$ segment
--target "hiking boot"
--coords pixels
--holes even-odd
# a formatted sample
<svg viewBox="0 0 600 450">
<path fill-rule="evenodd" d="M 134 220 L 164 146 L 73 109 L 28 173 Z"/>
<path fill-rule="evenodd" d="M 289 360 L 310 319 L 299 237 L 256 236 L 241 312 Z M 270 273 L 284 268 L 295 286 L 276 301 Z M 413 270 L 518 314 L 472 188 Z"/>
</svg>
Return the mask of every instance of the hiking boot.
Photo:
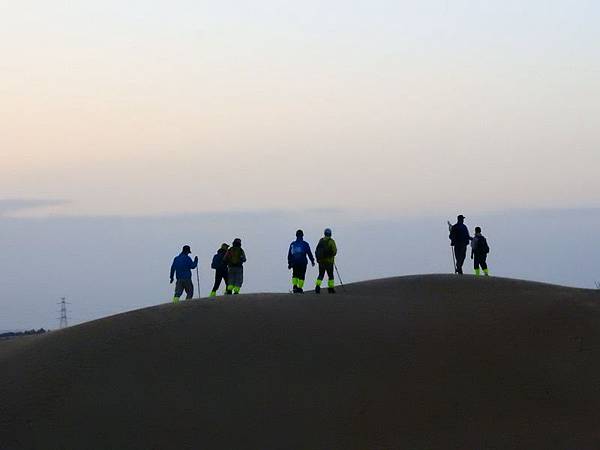
<svg viewBox="0 0 600 450">
<path fill-rule="evenodd" d="M 315 288 L 315 292 L 316 294 L 320 294 L 321 288 L 320 286 L 316 286 Z"/>
<path fill-rule="evenodd" d="M 328 288 L 328 293 L 331 294 L 335 294 L 336 292 L 335 288 L 331 287 Z"/>
<path fill-rule="evenodd" d="M 231 295 L 232 293 L 232 291 L 228 290 L 226 290 L 225 295 Z"/>
<path fill-rule="evenodd" d="M 296 291 L 296 293 L 303 294 L 304 292 L 302 288 L 298 287 Z"/>
<path fill-rule="evenodd" d="M 297 293 L 299 292 L 299 288 L 297 286 L 293 286 L 293 290 L 292 291 L 293 293 Z"/>
</svg>

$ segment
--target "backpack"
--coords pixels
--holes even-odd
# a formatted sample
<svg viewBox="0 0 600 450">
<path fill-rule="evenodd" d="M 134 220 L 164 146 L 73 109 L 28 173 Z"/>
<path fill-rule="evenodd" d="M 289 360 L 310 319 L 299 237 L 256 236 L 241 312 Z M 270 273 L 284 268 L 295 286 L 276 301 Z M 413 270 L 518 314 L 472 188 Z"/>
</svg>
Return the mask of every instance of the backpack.
<svg viewBox="0 0 600 450">
<path fill-rule="evenodd" d="M 226 254 L 226 262 L 231 266 L 241 266 L 245 260 L 245 256 L 243 251 L 241 247 L 231 247 Z"/>
<path fill-rule="evenodd" d="M 306 254 L 305 247 L 303 242 L 295 242 L 291 244 L 291 246 L 290 251 L 292 259 L 295 261 L 300 261 L 305 260 L 306 256 Z"/>
<path fill-rule="evenodd" d="M 478 253 L 483 254 L 487 254 L 491 251 L 487 243 L 487 240 L 482 236 L 478 236 L 477 238 L 475 252 Z"/>
<path fill-rule="evenodd" d="M 213 257 L 211 265 L 212 270 L 213 269 L 219 269 L 221 266 L 222 265 L 223 255 L 215 254 Z"/>
<path fill-rule="evenodd" d="M 318 244 L 315 250 L 315 255 L 318 261 L 334 256 L 331 247 L 325 239 L 321 239 Z"/>
</svg>

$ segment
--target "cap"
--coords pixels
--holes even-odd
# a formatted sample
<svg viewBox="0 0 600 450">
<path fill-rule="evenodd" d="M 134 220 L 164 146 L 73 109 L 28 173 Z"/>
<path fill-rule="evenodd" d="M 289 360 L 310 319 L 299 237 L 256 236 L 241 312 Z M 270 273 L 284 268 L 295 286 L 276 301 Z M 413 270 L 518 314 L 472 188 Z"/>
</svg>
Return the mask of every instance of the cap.
<svg viewBox="0 0 600 450">
<path fill-rule="evenodd" d="M 467 218 L 463 215 L 461 214 L 457 216 L 457 219 L 463 219 Z"/>
</svg>

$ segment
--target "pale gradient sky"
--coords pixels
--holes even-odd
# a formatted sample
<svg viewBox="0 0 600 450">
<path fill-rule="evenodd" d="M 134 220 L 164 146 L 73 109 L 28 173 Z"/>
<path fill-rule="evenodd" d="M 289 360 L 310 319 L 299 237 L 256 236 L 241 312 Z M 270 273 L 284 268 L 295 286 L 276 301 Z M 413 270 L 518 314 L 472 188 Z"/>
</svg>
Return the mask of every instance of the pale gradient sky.
<svg viewBox="0 0 600 450">
<path fill-rule="evenodd" d="M 157 214 L 231 210 L 333 207 L 344 209 L 371 208 L 388 212 L 430 213 L 442 210 L 568 207 L 600 206 L 600 2 L 590 1 L 312 1 L 56 1 L 0 1 L 0 199 L 69 200 L 53 204 L 47 211 L 64 214 Z"/>
</svg>

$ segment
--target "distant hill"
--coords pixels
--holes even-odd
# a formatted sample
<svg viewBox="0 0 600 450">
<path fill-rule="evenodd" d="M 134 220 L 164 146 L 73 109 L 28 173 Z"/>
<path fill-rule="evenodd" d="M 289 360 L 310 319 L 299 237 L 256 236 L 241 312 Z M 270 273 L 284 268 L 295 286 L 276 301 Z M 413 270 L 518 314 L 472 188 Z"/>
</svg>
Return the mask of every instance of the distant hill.
<svg viewBox="0 0 600 450">
<path fill-rule="evenodd" d="M 0 450 L 37 449 L 138 449 L 309 450 L 438 449 L 591 449 L 600 447 L 598 416 L 600 409 L 600 292 L 508 279 L 430 275 L 386 279 L 350 285 L 336 295 L 257 294 L 162 305 L 122 314 L 0 346 Z"/>
</svg>

